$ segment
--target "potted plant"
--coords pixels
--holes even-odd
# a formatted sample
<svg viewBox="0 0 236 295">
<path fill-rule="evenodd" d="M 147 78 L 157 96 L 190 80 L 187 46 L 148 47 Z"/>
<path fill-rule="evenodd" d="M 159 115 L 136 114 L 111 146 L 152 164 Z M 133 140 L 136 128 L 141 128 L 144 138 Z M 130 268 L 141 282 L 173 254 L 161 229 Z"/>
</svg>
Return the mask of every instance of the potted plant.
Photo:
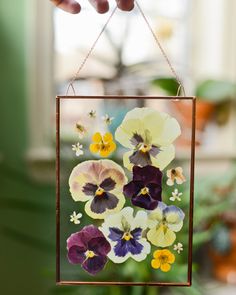
<svg viewBox="0 0 236 295">
<path fill-rule="evenodd" d="M 193 95 L 197 97 L 196 106 L 196 117 L 197 143 L 199 144 L 201 140 L 200 136 L 202 132 L 205 128 L 208 122 L 213 115 L 215 116 L 215 119 L 218 124 L 222 124 L 226 123 L 229 117 L 232 100 L 236 98 L 236 84 L 228 81 L 214 80 L 208 80 L 200 82 L 196 87 Z M 166 93 L 171 96 L 175 96 L 178 92 L 179 84 L 174 78 L 166 77 L 160 77 L 162 78 L 157 78 L 152 81 L 153 85 Z M 191 104 L 185 101 L 179 101 L 178 103 L 174 104 L 175 112 L 186 128 L 191 128 Z M 189 144 L 183 140 L 182 143 Z"/>
</svg>

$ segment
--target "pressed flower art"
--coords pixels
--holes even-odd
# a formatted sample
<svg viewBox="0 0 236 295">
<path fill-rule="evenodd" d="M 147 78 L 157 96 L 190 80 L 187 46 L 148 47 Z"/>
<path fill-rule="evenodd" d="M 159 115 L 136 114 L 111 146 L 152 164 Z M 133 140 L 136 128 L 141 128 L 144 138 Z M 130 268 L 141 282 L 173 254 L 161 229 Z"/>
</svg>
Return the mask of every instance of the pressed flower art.
<svg viewBox="0 0 236 295">
<path fill-rule="evenodd" d="M 165 247 L 169 246 L 173 244 L 176 238 L 175 232 L 180 231 L 183 225 L 183 221 L 185 216 L 184 212 L 178 207 L 172 205 L 168 206 L 162 202 L 159 202 L 158 206 L 155 210 L 151 211 L 148 217 L 148 225 L 150 229 L 147 234 L 148 239 L 153 245 L 161 247 Z"/>
<path fill-rule="evenodd" d="M 87 99 L 85 109 L 79 113 L 78 118 L 73 118 L 70 123 L 72 136 L 61 143 L 67 146 L 61 155 L 66 157 L 66 173 L 58 174 L 66 180 L 66 184 L 59 187 L 67 191 L 59 209 L 65 211 L 58 221 L 63 225 L 64 235 L 60 235 L 60 258 L 63 262 L 63 266 L 68 267 L 66 275 L 73 273 L 74 277 L 78 276 L 83 282 L 91 281 L 90 276 L 96 276 L 98 282 L 103 282 L 108 272 L 111 277 L 128 274 L 135 281 L 132 274 L 134 268 L 144 267 L 147 274 L 152 275 L 152 279 L 160 276 L 166 282 L 178 267 L 184 266 L 180 259 L 186 259 L 187 248 L 180 232 L 190 227 L 190 218 L 186 218 L 186 204 L 189 179 L 188 170 L 181 166 L 175 156 L 178 138 L 181 134 L 181 128 L 179 122 L 171 114 L 159 110 L 158 104 L 154 107 L 136 107 L 121 113 L 107 106 L 103 108 L 97 108 L 99 97 L 94 104 Z M 147 106 L 154 106 L 150 102 Z M 73 162 L 68 160 L 73 157 Z M 64 161 L 59 162 L 63 165 Z"/>
<path fill-rule="evenodd" d="M 137 261 L 143 261 L 149 253 L 151 248 L 149 243 L 147 241 L 142 235 L 147 226 L 147 216 L 146 212 L 142 211 L 138 211 L 135 217 L 133 216 L 134 212 L 133 208 L 127 206 L 118 213 L 108 216 L 105 220 L 100 229 L 104 234 L 111 245 L 111 251 L 108 255 L 109 259 L 116 263 L 121 263 L 125 261 L 130 257 Z"/>
<path fill-rule="evenodd" d="M 171 263 L 172 265 L 175 261 L 175 257 L 174 254 L 172 254 L 169 250 L 165 249 L 163 250 L 156 250 L 153 254 L 153 260 L 152 258 L 151 264 L 154 269 L 159 269 L 159 267 L 161 271 L 166 272 L 170 271 L 171 267 Z"/>
<path fill-rule="evenodd" d="M 107 261 L 107 255 L 111 249 L 110 245 L 107 241 L 102 233 L 95 226 L 92 225 L 84 227 L 80 232 L 73 233 L 67 240 L 68 259 L 71 264 L 80 264 L 84 270 L 93 275 L 101 271 L 104 267 Z"/>
<path fill-rule="evenodd" d="M 121 125 L 117 129 L 115 133 L 115 138 L 121 145 L 130 150 L 124 154 L 123 159 L 124 165 L 127 169 L 131 170 L 134 165 L 143 167 L 147 165 L 152 165 L 162 170 L 175 158 L 175 149 L 173 143 L 180 134 L 181 132 L 180 126 L 176 119 L 165 113 L 148 108 L 136 108 L 127 113 Z"/>
<path fill-rule="evenodd" d="M 123 170 L 118 164 L 110 160 L 92 160 L 90 161 L 86 161 L 79 164 L 73 169 L 69 179 L 70 190 L 72 198 L 76 201 L 86 202 L 85 207 L 85 212 L 91 217 L 95 219 L 102 219 L 109 213 L 119 211 L 124 206 L 125 200 L 123 193 L 123 187 L 126 183 L 127 179 Z"/>
<path fill-rule="evenodd" d="M 162 200 L 161 193 L 162 195 L 162 172 L 158 168 L 148 165 L 144 167 L 134 166 L 133 169 L 133 178 L 131 182 L 124 186 L 124 195 L 130 198 L 133 205 L 146 209 L 151 210 L 157 208 L 158 202 Z"/>
<path fill-rule="evenodd" d="M 111 133 L 107 133 L 103 136 L 102 137 L 101 133 L 98 132 L 94 134 L 92 138 L 92 142 L 90 145 L 90 151 L 93 153 L 97 153 L 102 157 L 108 157 L 111 153 L 115 151 L 116 147 L 116 145 L 113 139 L 113 137 Z"/>
</svg>

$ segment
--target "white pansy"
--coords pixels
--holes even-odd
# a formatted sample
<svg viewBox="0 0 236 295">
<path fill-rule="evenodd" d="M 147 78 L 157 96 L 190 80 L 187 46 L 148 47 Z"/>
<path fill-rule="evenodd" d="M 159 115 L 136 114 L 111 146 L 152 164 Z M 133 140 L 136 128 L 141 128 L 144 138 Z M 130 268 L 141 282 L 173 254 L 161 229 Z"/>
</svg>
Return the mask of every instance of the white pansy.
<svg viewBox="0 0 236 295">
<path fill-rule="evenodd" d="M 107 257 L 115 263 L 122 263 L 129 258 L 131 258 L 139 262 L 145 259 L 151 250 L 151 246 L 143 235 L 143 231 L 147 228 L 147 213 L 142 210 L 138 211 L 134 217 L 134 209 L 130 207 L 125 207 L 118 213 L 109 215 L 105 218 L 104 222 L 100 228 L 99 228 L 103 233 L 111 245 L 112 250 L 109 253 Z"/>
</svg>

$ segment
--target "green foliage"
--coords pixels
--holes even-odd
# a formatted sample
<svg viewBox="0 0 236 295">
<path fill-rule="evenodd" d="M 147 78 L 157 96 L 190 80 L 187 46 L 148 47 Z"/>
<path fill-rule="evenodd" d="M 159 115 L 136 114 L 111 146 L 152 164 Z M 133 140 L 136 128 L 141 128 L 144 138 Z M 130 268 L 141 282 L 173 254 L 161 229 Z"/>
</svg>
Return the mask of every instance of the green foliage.
<svg viewBox="0 0 236 295">
<path fill-rule="evenodd" d="M 212 80 L 206 80 L 199 84 L 196 89 L 196 96 L 201 99 L 203 100 L 217 103 L 231 99 L 236 97 L 236 84 L 228 81 Z"/>
<path fill-rule="evenodd" d="M 164 77 L 160 78 L 157 78 L 152 81 L 152 85 L 153 85 L 159 88 L 167 93 L 168 95 L 173 96 L 177 95 L 178 90 L 179 86 L 179 84 L 176 80 L 176 79 L 168 77 Z"/>
</svg>

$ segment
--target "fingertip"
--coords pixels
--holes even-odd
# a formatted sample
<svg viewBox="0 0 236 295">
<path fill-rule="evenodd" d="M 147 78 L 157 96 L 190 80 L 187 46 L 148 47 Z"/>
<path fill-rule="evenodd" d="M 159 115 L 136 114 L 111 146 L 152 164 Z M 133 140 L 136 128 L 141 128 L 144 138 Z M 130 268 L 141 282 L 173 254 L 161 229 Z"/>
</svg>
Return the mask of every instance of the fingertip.
<svg viewBox="0 0 236 295">
<path fill-rule="evenodd" d="M 72 14 L 77 14 L 81 11 L 81 7 L 79 3 L 73 0 L 62 0 L 60 1 L 56 0 L 51 1 L 54 2 L 55 5 L 65 11 Z"/>
<path fill-rule="evenodd" d="M 109 4 L 107 0 L 89 0 L 89 1 L 94 7 L 98 13 L 102 14 L 106 13 L 109 9 Z"/>
<path fill-rule="evenodd" d="M 117 4 L 118 8 L 124 11 L 131 11 L 134 7 L 134 0 L 129 0 L 131 1 L 125 0 L 116 0 L 117 2 Z"/>
</svg>

